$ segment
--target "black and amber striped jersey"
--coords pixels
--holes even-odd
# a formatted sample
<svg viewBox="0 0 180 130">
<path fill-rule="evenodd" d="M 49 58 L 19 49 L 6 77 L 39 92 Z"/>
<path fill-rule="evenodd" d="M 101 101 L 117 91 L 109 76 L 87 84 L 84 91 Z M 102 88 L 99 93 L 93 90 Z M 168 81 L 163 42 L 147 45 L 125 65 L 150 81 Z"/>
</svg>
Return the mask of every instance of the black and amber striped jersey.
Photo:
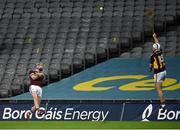
<svg viewBox="0 0 180 130">
<path fill-rule="evenodd" d="M 166 69 L 165 62 L 163 57 L 162 50 L 158 51 L 155 51 L 151 56 L 150 63 L 154 69 L 154 73 L 158 73 L 164 71 Z"/>
</svg>

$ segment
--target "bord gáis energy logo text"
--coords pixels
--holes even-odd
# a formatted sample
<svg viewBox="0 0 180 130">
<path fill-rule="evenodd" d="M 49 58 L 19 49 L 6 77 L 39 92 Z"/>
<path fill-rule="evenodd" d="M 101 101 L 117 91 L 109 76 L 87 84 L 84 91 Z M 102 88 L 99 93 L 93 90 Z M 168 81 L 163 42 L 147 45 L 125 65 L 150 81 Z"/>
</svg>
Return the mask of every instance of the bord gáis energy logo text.
<svg viewBox="0 0 180 130">
<path fill-rule="evenodd" d="M 50 107 L 46 112 L 46 113 L 40 116 L 39 116 L 37 112 L 33 113 L 34 114 L 30 116 L 30 119 L 40 120 L 44 119 L 45 120 L 81 120 L 98 121 L 105 121 L 109 114 L 109 112 L 108 110 L 102 111 L 104 110 L 76 110 L 72 107 L 68 107 L 62 110 L 55 107 Z M 30 112 L 30 110 L 26 110 L 14 109 L 10 107 L 5 107 L 3 111 L 2 118 L 4 120 L 25 120 L 27 115 L 27 112 Z M 41 109 L 45 110 L 46 109 L 42 107 L 39 109 Z"/>
<path fill-rule="evenodd" d="M 163 120 L 161 121 L 166 120 L 180 120 L 180 110 L 177 110 L 167 109 L 164 111 L 158 107 L 156 108 L 152 106 L 154 105 L 150 104 L 145 108 L 145 109 L 142 114 L 142 121 L 151 121 L 151 118 L 153 121 L 155 116 L 155 120 L 160 120 L 158 121 Z M 158 112 L 155 112 L 156 111 Z"/>
</svg>

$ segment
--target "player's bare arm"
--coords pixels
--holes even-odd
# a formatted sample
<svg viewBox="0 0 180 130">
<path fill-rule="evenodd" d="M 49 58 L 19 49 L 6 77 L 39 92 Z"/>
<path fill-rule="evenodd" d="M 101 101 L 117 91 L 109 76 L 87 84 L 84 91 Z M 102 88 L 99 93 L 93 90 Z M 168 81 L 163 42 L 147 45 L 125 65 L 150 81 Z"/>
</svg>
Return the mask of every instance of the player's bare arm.
<svg viewBox="0 0 180 130">
<path fill-rule="evenodd" d="M 156 33 L 153 33 L 153 38 L 155 42 L 155 43 L 159 43 L 159 41 L 157 37 Z"/>
</svg>

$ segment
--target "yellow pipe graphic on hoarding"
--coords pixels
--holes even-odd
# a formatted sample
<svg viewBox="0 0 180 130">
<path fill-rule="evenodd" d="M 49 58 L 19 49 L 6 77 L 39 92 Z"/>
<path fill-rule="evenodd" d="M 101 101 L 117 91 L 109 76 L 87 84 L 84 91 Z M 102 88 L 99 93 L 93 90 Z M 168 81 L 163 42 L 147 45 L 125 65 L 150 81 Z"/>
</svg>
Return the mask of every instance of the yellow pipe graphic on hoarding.
<svg viewBox="0 0 180 130">
<path fill-rule="evenodd" d="M 150 80 L 143 80 L 130 83 L 124 85 L 119 87 L 120 90 L 127 91 L 146 91 L 155 89 L 154 86 L 154 80 L 152 79 L 148 79 Z M 177 81 L 176 79 L 168 78 L 164 81 L 163 86 L 164 87 L 166 87 L 171 85 L 177 82 Z"/>
<path fill-rule="evenodd" d="M 103 87 L 99 87 L 95 86 L 97 87 L 92 86 L 98 83 L 100 83 L 106 81 L 118 80 L 123 79 L 141 79 L 146 77 L 146 75 L 129 75 L 127 76 L 119 76 L 103 77 L 97 78 L 92 80 L 81 83 L 78 84 L 73 87 L 74 90 L 79 91 L 103 91 L 111 89 L 115 87 L 116 86 Z"/>
<path fill-rule="evenodd" d="M 102 77 L 94 79 L 84 82 L 78 84 L 73 87 L 74 90 L 79 91 L 106 91 L 114 88 L 117 86 L 109 86 L 105 87 L 99 86 L 95 86 L 96 84 L 101 83 L 107 81 L 119 80 L 128 79 L 135 79 L 139 81 L 134 81 L 130 83 L 120 86 L 119 85 L 119 90 L 124 91 L 149 91 L 154 89 L 154 84 L 153 79 L 143 80 L 142 79 L 147 77 L 147 75 L 126 75 L 124 76 L 120 76 Z M 177 83 L 177 80 L 172 78 L 166 78 L 165 82 L 163 84 L 163 90 L 175 90 L 180 89 L 180 83 Z M 175 84 L 176 83 L 178 84 Z"/>
</svg>

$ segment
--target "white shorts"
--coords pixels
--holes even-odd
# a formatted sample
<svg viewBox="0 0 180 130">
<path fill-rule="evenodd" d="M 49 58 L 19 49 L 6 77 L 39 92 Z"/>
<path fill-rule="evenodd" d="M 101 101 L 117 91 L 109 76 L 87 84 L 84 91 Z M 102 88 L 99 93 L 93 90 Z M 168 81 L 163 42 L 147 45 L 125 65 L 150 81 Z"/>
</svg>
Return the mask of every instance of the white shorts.
<svg viewBox="0 0 180 130">
<path fill-rule="evenodd" d="M 36 92 L 38 96 L 42 97 L 42 88 L 36 85 L 31 85 L 29 90 L 32 95 L 32 92 Z"/>
<path fill-rule="evenodd" d="M 166 76 L 166 70 L 159 73 L 155 74 L 154 75 L 154 81 L 155 83 L 162 82 L 165 80 Z"/>
</svg>

